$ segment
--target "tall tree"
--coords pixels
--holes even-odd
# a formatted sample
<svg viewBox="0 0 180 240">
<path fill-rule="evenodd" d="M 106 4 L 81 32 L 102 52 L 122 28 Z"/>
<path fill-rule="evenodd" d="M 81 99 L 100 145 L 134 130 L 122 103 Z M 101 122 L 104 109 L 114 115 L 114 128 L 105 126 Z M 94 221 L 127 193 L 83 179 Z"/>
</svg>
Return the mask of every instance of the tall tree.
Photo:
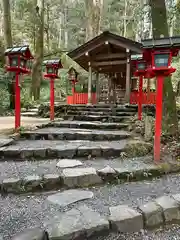
<svg viewBox="0 0 180 240">
<path fill-rule="evenodd" d="M 36 13 L 37 23 L 36 42 L 35 55 L 35 59 L 33 63 L 32 70 L 32 77 L 31 96 L 35 99 L 33 100 L 38 100 L 40 97 L 40 87 L 42 80 L 42 66 L 44 51 L 44 15 L 45 5 L 44 0 L 36 1 Z"/>
<path fill-rule="evenodd" d="M 11 17 L 10 4 L 9 0 L 2 0 L 3 10 L 3 16 L 4 32 L 5 48 L 12 47 L 13 43 L 12 42 L 11 23 Z M 15 107 L 15 91 L 14 80 L 13 82 L 14 78 L 13 76 L 12 78 L 12 74 L 8 74 L 9 76 L 10 82 L 9 80 L 8 87 L 9 95 L 10 109 L 14 109 Z"/>
<path fill-rule="evenodd" d="M 103 0 L 87 0 L 85 1 L 86 5 L 86 18 L 87 22 L 86 29 L 86 41 L 87 41 L 93 38 L 99 34 L 100 32 L 101 21 L 103 5 Z"/>
<path fill-rule="evenodd" d="M 177 115 L 176 108 L 176 104 L 175 95 L 173 89 L 172 82 L 170 77 L 167 77 L 164 82 L 164 100 L 163 98 L 164 106 L 164 112 L 163 110 L 164 120 L 163 118 L 166 128 L 166 129 L 169 133 L 173 135 L 177 133 L 178 125 Z M 150 0 L 151 13 L 152 19 L 152 23 L 153 37 L 156 38 L 163 37 L 167 37 L 169 36 L 169 32 L 167 20 L 167 16 L 166 9 L 165 0 Z"/>
</svg>

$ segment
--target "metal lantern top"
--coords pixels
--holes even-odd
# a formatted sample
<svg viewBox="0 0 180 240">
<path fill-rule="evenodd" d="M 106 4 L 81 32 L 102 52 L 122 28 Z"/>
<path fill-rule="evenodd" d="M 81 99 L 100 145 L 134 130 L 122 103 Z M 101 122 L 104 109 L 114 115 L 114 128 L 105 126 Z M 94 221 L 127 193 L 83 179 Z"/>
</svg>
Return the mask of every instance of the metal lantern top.
<svg viewBox="0 0 180 240">
<path fill-rule="evenodd" d="M 70 81 L 76 83 L 78 81 L 77 78 L 79 73 L 77 72 L 75 68 L 71 67 L 68 72 L 69 78 Z"/>
<path fill-rule="evenodd" d="M 150 78 L 151 77 L 152 77 L 154 76 L 150 76 L 147 71 L 148 67 L 149 67 L 147 63 L 143 58 L 143 54 L 137 54 L 135 55 L 131 55 L 131 61 L 133 65 L 135 70 L 134 72 L 134 76 L 139 77 L 137 76 L 142 76 Z"/>
<path fill-rule="evenodd" d="M 7 71 L 23 73 L 29 73 L 30 71 L 29 65 L 27 63 L 33 59 L 33 57 L 29 48 L 29 46 L 25 45 L 27 46 L 17 46 L 9 48 L 6 49 L 5 54 L 8 58 L 8 59 L 7 63 L 6 68 Z"/>
<path fill-rule="evenodd" d="M 62 68 L 61 60 L 59 59 L 53 59 L 51 60 L 47 60 L 43 61 L 43 65 L 46 66 L 46 74 L 44 76 L 48 78 L 58 78 L 58 69 Z"/>
<path fill-rule="evenodd" d="M 169 75 L 175 71 L 176 69 L 171 66 L 172 60 L 172 58 L 178 55 L 180 47 L 180 37 L 176 36 L 178 37 L 173 37 L 154 39 L 150 39 L 144 40 L 142 41 L 143 49 L 143 56 L 145 60 L 151 64 L 151 68 L 148 70 L 157 74 Z"/>
</svg>

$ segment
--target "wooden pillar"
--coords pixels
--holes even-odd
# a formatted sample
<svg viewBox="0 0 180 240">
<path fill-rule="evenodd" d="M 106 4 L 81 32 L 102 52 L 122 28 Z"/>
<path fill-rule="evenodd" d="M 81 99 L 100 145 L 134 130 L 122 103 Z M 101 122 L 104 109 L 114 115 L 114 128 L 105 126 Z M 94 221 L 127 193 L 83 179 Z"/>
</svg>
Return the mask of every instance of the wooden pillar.
<svg viewBox="0 0 180 240">
<path fill-rule="evenodd" d="M 125 96 L 125 100 L 128 104 L 130 101 L 130 87 L 131 75 L 131 71 L 130 58 L 129 49 L 126 49 L 127 55 L 126 71 L 126 91 Z"/>
<path fill-rule="evenodd" d="M 108 76 L 108 102 L 110 105 L 111 101 L 111 78 L 109 74 Z"/>
<path fill-rule="evenodd" d="M 100 92 L 100 88 L 99 77 L 99 72 L 96 72 L 96 102 L 99 103 Z"/>
<path fill-rule="evenodd" d="M 88 83 L 88 104 L 91 104 L 92 102 L 92 95 L 91 91 L 92 87 L 92 69 L 90 61 L 89 64 L 89 68 Z"/>
<path fill-rule="evenodd" d="M 147 81 L 147 103 L 150 104 L 150 78 L 148 78 Z"/>
</svg>

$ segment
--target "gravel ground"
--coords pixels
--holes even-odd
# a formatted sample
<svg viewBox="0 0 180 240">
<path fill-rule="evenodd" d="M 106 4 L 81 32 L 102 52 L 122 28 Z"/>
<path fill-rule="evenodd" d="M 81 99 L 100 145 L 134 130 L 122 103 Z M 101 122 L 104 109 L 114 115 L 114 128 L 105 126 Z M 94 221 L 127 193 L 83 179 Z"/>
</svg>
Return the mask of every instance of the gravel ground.
<svg viewBox="0 0 180 240">
<path fill-rule="evenodd" d="M 164 229 L 159 229 L 153 232 L 150 232 L 144 231 L 140 233 L 134 234 L 118 234 L 112 233 L 105 237 L 96 237 L 89 239 L 92 240 L 179 240 L 180 238 L 180 226 L 174 225 L 173 226 L 167 227 Z"/>
<path fill-rule="evenodd" d="M 144 203 L 159 196 L 172 193 L 173 194 L 180 193 L 180 175 L 171 175 L 160 179 L 156 179 L 152 181 L 148 181 L 129 183 L 114 186 L 112 185 L 96 188 L 90 189 L 94 192 L 95 198 L 83 201 L 86 204 L 90 207 L 104 215 L 108 215 L 108 207 L 114 205 L 123 204 L 125 203 L 133 206 Z M 82 202 L 77 203 L 70 206 L 65 209 L 58 209 L 58 207 L 49 204 L 46 200 L 47 194 L 42 195 L 20 196 L 16 196 L 10 195 L 5 198 L 0 197 L 0 234 L 7 240 L 16 233 L 23 230 L 23 229 L 28 228 L 35 226 L 42 226 L 44 221 L 46 221 L 50 219 L 60 211 L 64 211 L 69 209 L 75 206 L 81 205 Z M 124 238 L 115 234 L 106 238 L 100 238 L 97 240 L 106 240 L 125 239 L 129 240 L 134 239 L 156 239 L 160 240 L 175 239 L 180 239 L 180 229 L 177 227 L 166 231 L 167 232 L 149 233 L 149 238 L 145 238 L 145 236 L 137 235 L 129 235 Z"/>
<path fill-rule="evenodd" d="M 16 177 L 23 178 L 27 176 L 33 174 L 31 175 L 56 174 L 60 174 L 62 170 L 62 169 L 56 167 L 57 162 L 59 162 L 59 160 L 48 160 L 44 161 L 10 161 L 0 162 L 0 180 L 3 180 L 5 178 L 9 178 Z M 109 160 L 98 158 L 100 159 L 96 159 L 88 160 L 84 159 L 79 160 L 83 163 L 83 165 L 79 167 L 92 167 L 96 169 L 97 170 L 105 168 L 107 166 L 109 166 L 113 168 L 117 168 L 126 169 L 130 172 L 132 172 L 136 169 L 147 169 L 152 166 L 152 157 L 150 156 L 145 157 L 147 158 L 141 158 L 125 159 L 127 160 L 123 161 L 120 159 L 113 159 Z"/>
</svg>

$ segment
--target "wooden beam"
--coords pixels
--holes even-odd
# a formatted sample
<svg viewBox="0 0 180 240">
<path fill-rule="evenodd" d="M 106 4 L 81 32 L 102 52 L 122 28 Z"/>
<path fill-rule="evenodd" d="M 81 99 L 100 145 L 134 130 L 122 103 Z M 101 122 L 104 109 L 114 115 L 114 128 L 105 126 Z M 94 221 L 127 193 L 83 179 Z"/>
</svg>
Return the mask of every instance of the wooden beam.
<svg viewBox="0 0 180 240">
<path fill-rule="evenodd" d="M 95 67 L 100 66 L 98 67 L 103 66 L 101 67 L 106 66 L 110 66 L 119 65 L 126 64 L 126 60 L 120 60 L 118 61 L 111 61 L 97 62 L 92 62 L 92 66 Z"/>
<path fill-rule="evenodd" d="M 74 60 L 75 60 L 83 56 L 83 55 L 88 59 L 90 59 L 91 58 L 90 53 L 91 55 L 91 51 L 92 51 L 99 48 L 104 45 L 104 42 L 100 42 L 99 44 L 94 45 L 91 47 L 86 50 L 88 51 L 83 52 L 85 51 L 80 52 L 74 57 L 71 58 Z M 85 52 L 88 52 L 88 56 L 84 55 L 87 53 Z"/>
<path fill-rule="evenodd" d="M 128 104 L 130 100 L 130 89 L 131 75 L 131 71 L 130 58 L 130 54 L 127 58 L 126 69 L 126 88 L 125 99 Z"/>
<path fill-rule="evenodd" d="M 124 53 L 114 53 L 108 54 L 109 53 L 105 54 L 101 54 L 96 56 L 93 60 L 97 61 L 101 60 L 116 59 L 126 58 L 126 54 Z"/>
<path fill-rule="evenodd" d="M 110 42 L 108 43 L 112 43 L 110 44 L 115 45 L 121 48 L 124 48 L 124 50 L 128 48 L 133 52 L 140 53 L 141 55 L 142 51 L 141 48 L 140 50 L 138 46 L 137 48 L 136 45 L 132 46 L 133 45 L 129 46 L 129 44 L 124 43 L 117 40 L 112 39 L 108 41 Z"/>
<path fill-rule="evenodd" d="M 89 69 L 88 84 L 88 104 L 91 104 L 92 102 L 92 91 L 91 93 L 92 85 L 92 68 L 90 63 L 89 65 Z"/>
</svg>

